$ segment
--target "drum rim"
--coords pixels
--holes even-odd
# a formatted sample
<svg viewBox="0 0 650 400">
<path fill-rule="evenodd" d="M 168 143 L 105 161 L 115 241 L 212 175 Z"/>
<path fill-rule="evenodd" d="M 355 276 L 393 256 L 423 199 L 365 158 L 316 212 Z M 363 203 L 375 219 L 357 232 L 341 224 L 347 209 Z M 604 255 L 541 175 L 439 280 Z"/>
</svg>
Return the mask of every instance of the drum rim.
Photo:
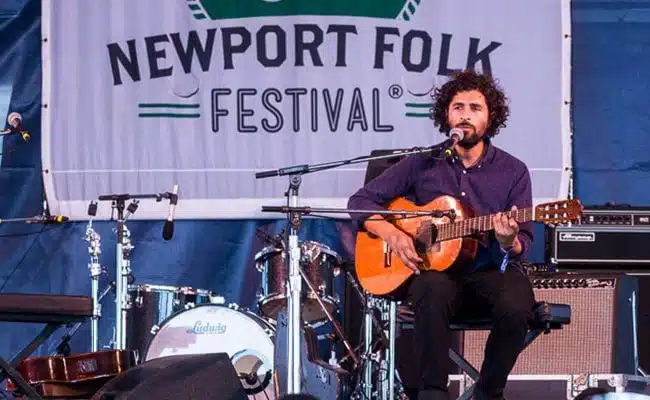
<svg viewBox="0 0 650 400">
<path fill-rule="evenodd" d="M 141 284 L 132 284 L 128 285 L 128 290 L 135 289 L 145 288 L 163 291 L 176 291 L 183 287 L 179 286 L 169 285 L 157 284 L 143 283 Z M 146 290 L 149 291 L 154 291 L 152 290 Z"/>
<path fill-rule="evenodd" d="M 244 313 L 242 314 L 253 316 L 256 322 L 263 322 L 264 326 L 261 327 L 271 332 L 272 336 L 270 338 L 273 342 L 277 328 L 268 321 L 266 316 L 261 316 L 254 313 L 250 310 L 246 308 L 239 308 L 235 309 L 225 304 L 201 303 L 203 304 L 196 305 L 188 309 L 182 309 L 170 315 L 157 324 L 158 328 L 155 334 L 149 333 L 144 350 L 144 354 L 138 356 L 139 364 L 148 361 L 145 359 L 151 346 L 152 342 L 157 336 L 161 329 L 168 324 L 171 319 L 180 314 L 204 307 L 215 307 L 224 308 L 230 311 Z"/>
<path fill-rule="evenodd" d="M 195 294 L 199 295 L 204 294 L 209 297 L 213 297 L 217 296 L 216 292 L 212 290 L 200 288 L 196 288 L 191 286 L 180 286 L 168 285 L 156 284 L 144 283 L 142 284 L 132 284 L 128 285 L 128 291 L 134 291 L 142 288 L 149 289 L 144 291 L 148 292 L 161 291 L 170 292 L 174 292 L 178 293 L 187 289 L 191 290 Z"/>
<path fill-rule="evenodd" d="M 299 247 L 301 247 L 306 244 L 312 244 L 319 248 L 321 253 L 325 253 L 336 259 L 337 263 L 340 264 L 342 263 L 342 257 L 334 250 L 329 246 L 320 242 L 310 240 L 300 242 Z M 259 262 L 260 259 L 269 254 L 276 253 L 282 253 L 285 251 L 284 249 L 274 245 L 268 245 L 254 255 L 255 262 Z"/>
<path fill-rule="evenodd" d="M 254 260 L 257 261 L 261 258 L 271 253 L 283 252 L 285 250 L 275 245 L 268 245 L 254 255 Z"/>
<path fill-rule="evenodd" d="M 342 257 L 334 250 L 329 246 L 316 241 L 310 241 L 305 241 L 300 244 L 301 248 L 303 244 L 314 244 L 318 247 L 320 248 L 320 253 L 325 253 L 331 256 L 336 259 L 336 260 L 340 265 L 342 262 Z"/>
<path fill-rule="evenodd" d="M 258 307 L 259 311 L 262 316 L 272 320 L 275 319 L 271 316 L 266 314 L 262 309 L 265 305 L 274 300 L 279 300 L 286 299 L 288 296 L 281 294 L 272 294 L 274 295 L 264 297 L 258 301 Z M 338 306 L 335 298 L 326 295 L 320 297 L 323 302 L 332 306 L 332 310 L 327 310 L 331 313 L 333 313 L 337 310 Z M 325 316 L 319 319 L 310 320 L 307 322 L 312 323 L 327 320 L 327 315 L 323 312 Z M 306 296 L 312 299 L 317 299 L 311 292 Z"/>
</svg>

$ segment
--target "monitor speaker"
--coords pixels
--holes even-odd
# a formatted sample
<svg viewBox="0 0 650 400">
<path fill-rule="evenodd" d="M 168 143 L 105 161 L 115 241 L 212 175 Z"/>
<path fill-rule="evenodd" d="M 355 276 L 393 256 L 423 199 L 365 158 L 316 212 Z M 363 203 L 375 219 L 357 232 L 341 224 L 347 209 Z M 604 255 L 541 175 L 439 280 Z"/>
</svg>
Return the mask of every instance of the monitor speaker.
<svg viewBox="0 0 650 400">
<path fill-rule="evenodd" d="M 137 399 L 178 400 L 214 400 L 218 399 L 231 400 L 248 400 L 248 396 L 239 379 L 227 353 L 214 353 L 212 354 L 188 355 L 171 356 L 159 358 L 148 361 L 127 370 L 108 382 L 93 396 L 91 400 L 133 400 Z"/>
<path fill-rule="evenodd" d="M 636 374 L 636 368 L 634 359 L 636 307 L 638 305 L 637 278 L 620 274 L 550 274 L 545 276 L 531 276 L 536 300 L 571 305 L 571 323 L 560 330 L 554 330 L 539 337 L 521 353 L 511 374 L 566 374 L 597 373 Z M 484 350 L 489 331 L 466 331 L 463 338 L 463 356 L 479 370 L 483 360 Z"/>
</svg>

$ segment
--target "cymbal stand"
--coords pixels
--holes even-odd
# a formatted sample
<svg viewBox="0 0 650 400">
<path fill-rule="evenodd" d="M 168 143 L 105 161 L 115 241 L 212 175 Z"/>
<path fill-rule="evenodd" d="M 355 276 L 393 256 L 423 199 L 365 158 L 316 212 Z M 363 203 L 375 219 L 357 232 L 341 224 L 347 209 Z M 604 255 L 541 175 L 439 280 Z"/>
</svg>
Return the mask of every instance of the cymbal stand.
<svg viewBox="0 0 650 400">
<path fill-rule="evenodd" d="M 111 219 L 113 221 L 116 213 L 117 226 L 115 230 L 117 238 L 116 243 L 115 290 L 116 294 L 115 305 L 115 330 L 113 348 L 122 350 L 126 349 L 127 316 L 128 312 L 131 307 L 131 301 L 128 292 L 128 284 L 134 281 L 131 268 L 131 253 L 134 247 L 131 241 L 131 236 L 125 222 L 126 218 L 136 210 L 140 199 L 154 199 L 158 202 L 165 198 L 170 198 L 174 195 L 169 192 L 155 194 L 133 195 L 126 194 L 104 195 L 98 197 L 99 201 L 111 201 Z M 126 200 L 133 200 L 129 206 L 125 215 Z"/>
<path fill-rule="evenodd" d="M 90 257 L 90 262 L 88 268 L 90 272 L 91 282 L 91 295 L 93 303 L 93 313 L 91 321 L 91 352 L 95 352 L 98 350 L 99 336 L 99 320 L 101 317 L 101 305 L 99 295 L 99 278 L 102 272 L 101 266 L 99 261 L 99 257 L 101 253 L 101 236 L 92 228 L 93 218 L 96 214 L 97 210 L 97 202 L 91 201 L 88 210 L 89 220 L 84 238 L 89 244 L 88 250 Z"/>
<path fill-rule="evenodd" d="M 127 328 L 126 324 L 128 311 L 131 307 L 131 301 L 128 292 L 128 280 L 132 272 L 131 267 L 131 253 L 134 247 L 132 244 L 130 232 L 126 225 L 124 215 L 124 202 L 117 201 L 113 203 L 113 207 L 117 212 L 117 235 L 116 258 L 117 262 L 116 277 L 116 315 L 115 349 L 126 349 L 126 334 Z"/>
</svg>

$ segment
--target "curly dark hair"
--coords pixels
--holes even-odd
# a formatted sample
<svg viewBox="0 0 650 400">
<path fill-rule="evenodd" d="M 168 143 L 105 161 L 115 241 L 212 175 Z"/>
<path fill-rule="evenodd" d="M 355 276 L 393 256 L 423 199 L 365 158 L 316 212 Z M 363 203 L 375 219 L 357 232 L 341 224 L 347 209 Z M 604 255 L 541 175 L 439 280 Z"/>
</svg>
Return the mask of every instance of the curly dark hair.
<svg viewBox="0 0 650 400">
<path fill-rule="evenodd" d="M 451 128 L 448 123 L 447 112 L 449 106 L 454 96 L 459 92 L 474 90 L 480 91 L 485 96 L 489 114 L 489 119 L 486 134 L 490 138 L 495 136 L 499 133 L 500 129 L 506 127 L 506 122 L 510 113 L 508 104 L 508 100 L 503 91 L 495 80 L 491 76 L 478 73 L 472 70 L 467 70 L 454 74 L 450 80 L 440 87 L 436 88 L 434 92 L 431 96 L 434 104 L 432 108 L 430 117 L 434 120 L 434 126 L 440 127 L 441 132 L 448 132 Z"/>
</svg>

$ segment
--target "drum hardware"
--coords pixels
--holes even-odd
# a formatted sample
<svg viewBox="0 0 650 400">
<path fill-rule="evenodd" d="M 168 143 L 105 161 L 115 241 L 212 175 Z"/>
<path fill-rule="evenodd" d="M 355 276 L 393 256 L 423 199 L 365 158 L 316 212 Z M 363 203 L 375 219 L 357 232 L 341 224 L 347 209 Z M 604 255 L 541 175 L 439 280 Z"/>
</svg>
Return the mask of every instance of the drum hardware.
<svg viewBox="0 0 650 400">
<path fill-rule="evenodd" d="M 398 372 L 395 365 L 396 356 L 395 351 L 396 347 L 397 303 L 391 300 L 375 297 L 361 289 L 352 273 L 347 269 L 346 277 L 357 294 L 363 306 L 364 321 L 363 325 L 364 341 L 355 351 L 363 347 L 363 351 L 361 355 L 362 363 L 360 372 L 361 380 L 357 386 L 358 391 L 352 394 L 358 399 L 371 399 L 373 395 L 373 387 L 377 388 L 376 398 L 393 400 L 396 392 L 399 398 L 405 396 L 402 390 Z M 379 372 L 376 385 L 373 384 L 373 373 L 375 369 Z M 381 322 L 377 317 L 376 312 L 380 312 Z M 397 377 L 398 385 L 396 386 L 395 378 Z M 388 324 L 388 329 L 384 328 Z"/>
<path fill-rule="evenodd" d="M 287 230 L 283 228 L 277 235 L 271 236 L 262 230 L 259 226 L 256 230 L 256 235 L 262 240 L 268 244 L 276 246 L 277 248 L 286 249 L 285 243 L 283 238 Z"/>
<path fill-rule="evenodd" d="M 84 239 L 89 245 L 88 250 L 90 257 L 90 263 L 88 264 L 91 280 L 91 297 L 93 301 L 93 315 L 91 321 L 91 352 L 97 352 L 99 343 L 99 320 L 101 317 L 101 300 L 99 296 L 99 278 L 102 273 L 101 265 L 99 261 L 99 257 L 101 253 L 101 236 L 92 228 L 93 218 L 96 214 L 97 210 L 97 202 L 91 201 L 88 208 L 89 219 Z M 110 288 L 105 291 L 101 297 L 103 298 Z"/>
<path fill-rule="evenodd" d="M 357 367 L 359 363 L 359 360 L 351 346 L 347 340 L 339 324 L 333 317 L 320 297 L 310 281 L 302 269 L 303 268 L 299 268 L 299 271 L 309 289 L 313 294 L 321 307 L 327 318 L 332 325 L 338 338 L 341 342 L 347 351 L 349 356 L 353 361 L 353 368 Z"/>
<path fill-rule="evenodd" d="M 98 197 L 98 201 L 111 201 L 111 221 L 116 220 L 117 224 L 115 231 L 117 236 L 116 245 L 116 264 L 115 268 L 116 274 L 115 325 L 113 347 L 116 349 L 126 349 L 126 343 L 127 315 L 131 305 L 128 290 L 128 285 L 134 281 L 131 271 L 130 263 L 131 253 L 134 247 L 131 242 L 130 235 L 125 223 L 126 218 L 135 212 L 138 206 L 140 199 L 154 199 L 159 203 L 163 198 L 172 199 L 176 198 L 176 194 L 169 192 L 164 193 L 135 195 L 123 194 L 118 194 L 102 195 Z M 127 214 L 124 213 L 127 199 L 132 201 L 127 210 Z"/>
<path fill-rule="evenodd" d="M 353 393 L 355 399 L 369 399 L 373 398 L 385 400 L 393 400 L 397 397 L 401 399 L 405 396 L 396 366 L 396 350 L 397 301 L 380 298 L 368 295 L 364 302 L 364 334 L 362 360 L 361 381 L 357 386 L 357 392 Z M 373 341 L 373 327 L 376 320 L 375 312 L 379 312 L 381 316 L 381 335 Z"/>
</svg>

